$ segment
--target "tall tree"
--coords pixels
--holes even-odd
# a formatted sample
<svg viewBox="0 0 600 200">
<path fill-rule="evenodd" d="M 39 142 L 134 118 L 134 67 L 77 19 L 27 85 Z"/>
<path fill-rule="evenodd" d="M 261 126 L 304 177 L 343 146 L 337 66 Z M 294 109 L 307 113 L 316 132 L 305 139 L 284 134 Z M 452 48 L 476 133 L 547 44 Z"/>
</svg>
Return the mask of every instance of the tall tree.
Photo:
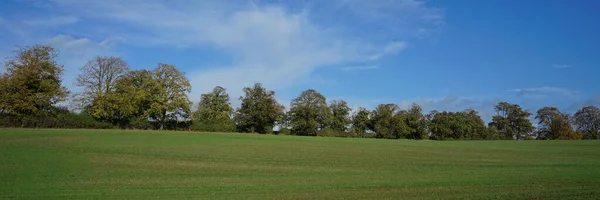
<svg viewBox="0 0 600 200">
<path fill-rule="evenodd" d="M 231 118 L 234 111 L 232 107 L 231 107 L 229 95 L 227 94 L 226 89 L 220 86 L 216 86 L 211 93 L 201 94 L 201 99 L 198 105 L 197 111 L 194 114 L 194 128 L 198 130 L 207 131 L 220 131 L 229 132 L 234 131 L 235 127 L 232 118 Z"/>
<path fill-rule="evenodd" d="M 336 131 L 342 132 L 346 132 L 346 128 L 350 123 L 350 117 L 349 115 L 351 111 L 351 109 L 348 105 L 346 101 L 342 100 L 335 100 L 330 103 L 329 108 L 331 112 L 330 128 Z"/>
<path fill-rule="evenodd" d="M 179 71 L 175 66 L 162 63 L 158 63 L 160 64 L 154 69 L 153 74 L 154 76 L 153 81 L 156 85 L 154 93 L 154 101 L 151 103 L 149 112 L 150 114 L 150 118 L 158 122 L 161 130 L 162 130 L 167 122 L 187 117 L 190 111 L 191 103 L 187 96 L 187 93 L 191 92 L 191 86 L 188 79 L 186 78 L 184 73 Z"/>
<path fill-rule="evenodd" d="M 147 121 L 150 116 L 149 110 L 152 103 L 156 101 L 157 96 L 153 94 L 157 91 L 157 85 L 153 79 L 153 72 L 146 70 L 138 70 L 136 71 L 132 71 L 117 79 L 114 86 L 114 90 L 106 94 L 101 98 L 97 98 L 90 104 L 89 109 L 91 115 L 98 119 L 125 126 L 133 119 L 139 118 Z"/>
<path fill-rule="evenodd" d="M 8 60 L 5 65 L 7 71 L 0 76 L 1 91 L 0 102 L 0 108 L 4 113 L 18 118 L 29 117 L 45 116 L 54 114 L 55 109 L 54 105 L 59 102 L 65 100 L 69 92 L 67 89 L 61 86 L 61 77 L 63 70 L 63 66 L 54 61 L 59 52 L 50 46 L 40 45 L 23 48 L 16 50 L 16 55 Z"/>
<path fill-rule="evenodd" d="M 290 109 L 289 114 L 290 120 L 290 124 L 292 128 L 294 134 L 299 135 L 303 135 L 316 136 L 318 131 L 324 128 L 329 123 L 331 115 L 327 104 L 326 99 L 323 95 L 312 89 L 308 89 L 310 90 L 303 91 L 300 96 L 292 100 Z"/>
<path fill-rule="evenodd" d="M 507 102 L 499 102 L 495 107 L 496 115 L 492 117 L 492 122 L 489 123 L 489 126 L 495 127 L 501 134 L 503 139 L 515 139 L 519 140 L 524 139 L 533 132 L 534 128 L 529 119 L 531 113 L 524 110 L 517 104 L 511 104 Z"/>
<path fill-rule="evenodd" d="M 489 134 L 484 122 L 475 110 L 466 110 L 462 112 L 436 112 L 429 115 L 432 116 L 430 123 L 431 139 L 439 140 L 454 139 L 458 140 L 487 139 Z"/>
<path fill-rule="evenodd" d="M 422 113 L 422 108 L 417 104 L 413 103 L 407 113 L 406 119 L 405 122 L 409 129 L 409 133 L 406 138 L 413 139 L 426 139 L 427 137 L 427 120 L 423 114 Z"/>
<path fill-rule="evenodd" d="M 257 132 L 262 134 L 271 133 L 274 126 L 275 126 L 276 122 L 283 118 L 284 114 L 284 107 L 276 101 L 274 91 L 268 91 L 259 83 L 255 83 L 253 87 L 245 87 L 243 90 L 246 96 L 240 97 L 241 105 L 235 113 L 234 120 L 238 131 L 243 132 Z"/>
<path fill-rule="evenodd" d="M 357 111 L 355 113 L 352 118 L 352 133 L 356 136 L 362 137 L 366 136 L 366 133 L 368 129 L 370 121 L 369 117 L 370 113 L 368 110 L 362 107 L 359 107 Z"/>
<path fill-rule="evenodd" d="M 576 112 L 574 116 L 574 123 L 576 126 L 577 130 L 584 132 L 584 139 L 600 139 L 600 108 L 593 106 L 585 106 Z"/>
<path fill-rule="evenodd" d="M 543 107 L 538 110 L 535 118 L 540 121 L 538 123 L 539 127 L 539 131 L 538 139 L 579 139 L 575 132 L 572 128 L 569 122 L 570 118 L 568 114 L 563 113 L 558 109 L 554 107 Z"/>
<path fill-rule="evenodd" d="M 76 85 L 85 88 L 83 92 L 79 94 L 78 100 L 85 106 L 89 105 L 93 101 L 98 98 L 102 98 L 108 93 L 113 91 L 118 78 L 127 73 L 129 70 L 127 63 L 120 58 L 116 57 L 105 57 L 99 56 L 89 61 L 80 69 L 80 73 L 76 81 Z"/>
<path fill-rule="evenodd" d="M 371 117 L 370 115 L 371 122 L 370 129 L 374 131 L 377 138 L 397 139 L 401 137 L 405 137 L 408 133 L 409 129 L 405 122 L 407 111 L 401 111 L 397 105 L 393 104 L 379 104 L 375 110 L 371 112 Z"/>
</svg>

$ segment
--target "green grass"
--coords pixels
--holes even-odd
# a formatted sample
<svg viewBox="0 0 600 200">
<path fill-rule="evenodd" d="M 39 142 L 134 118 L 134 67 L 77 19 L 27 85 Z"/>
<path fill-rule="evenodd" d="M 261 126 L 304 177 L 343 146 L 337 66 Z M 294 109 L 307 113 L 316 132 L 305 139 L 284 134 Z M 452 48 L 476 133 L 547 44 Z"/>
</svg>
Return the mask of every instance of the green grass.
<svg viewBox="0 0 600 200">
<path fill-rule="evenodd" d="M 0 198 L 17 199 L 207 199 L 600 199 L 600 141 L 426 141 L 307 137 L 244 134 L 102 130 L 52 130 L 0 129 Z"/>
</svg>

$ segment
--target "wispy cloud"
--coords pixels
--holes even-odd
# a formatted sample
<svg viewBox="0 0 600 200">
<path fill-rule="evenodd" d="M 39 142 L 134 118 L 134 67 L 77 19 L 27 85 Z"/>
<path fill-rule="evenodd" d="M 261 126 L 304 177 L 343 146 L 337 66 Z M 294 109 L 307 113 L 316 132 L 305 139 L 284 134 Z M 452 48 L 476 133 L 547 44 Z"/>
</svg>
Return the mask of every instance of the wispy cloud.
<svg viewBox="0 0 600 200">
<path fill-rule="evenodd" d="M 572 67 L 571 65 L 563 64 L 559 64 L 555 65 L 552 65 L 552 68 L 559 69 L 571 68 Z"/>
<path fill-rule="evenodd" d="M 398 41 L 393 41 L 384 46 L 382 51 L 370 56 L 369 59 L 370 60 L 377 60 L 384 56 L 388 55 L 392 55 L 397 53 L 402 50 L 403 50 L 407 47 L 406 42 Z"/>
<path fill-rule="evenodd" d="M 78 48 L 87 55 L 105 51 L 118 44 L 138 46 L 154 46 L 184 48 L 211 48 L 221 54 L 231 57 L 234 62 L 220 65 L 208 66 L 178 66 L 186 71 L 193 88 L 191 98 L 195 100 L 204 92 L 210 91 L 216 85 L 226 87 L 234 100 L 242 93 L 241 89 L 255 82 L 262 82 L 265 87 L 276 90 L 310 83 L 306 81 L 315 79 L 314 71 L 319 67 L 349 65 L 353 63 L 364 63 L 367 68 L 375 69 L 372 62 L 405 49 L 409 40 L 416 39 L 425 30 L 432 32 L 444 23 L 443 12 L 416 0 L 400 0 L 392 2 L 385 0 L 375 0 L 367 2 L 352 0 L 337 0 L 315 3 L 308 1 L 296 1 L 284 3 L 279 1 L 257 0 L 244 2 L 215 0 L 199 1 L 180 1 L 142 0 L 120 1 L 116 0 L 92 1 L 54 0 L 39 7 L 48 11 L 45 16 L 60 16 L 56 10 L 69 10 L 69 16 L 43 18 L 21 21 L 24 26 L 44 28 L 45 27 L 69 25 L 69 33 L 74 33 L 82 38 L 63 35 L 53 39 L 62 41 L 63 48 L 69 47 Z M 74 61 L 69 61 L 69 66 L 75 65 L 88 56 L 72 55 Z M 85 25 L 79 23 L 82 18 L 86 21 Z M 334 13 L 347 13 L 343 17 Z"/>
<path fill-rule="evenodd" d="M 513 92 L 517 93 L 517 97 L 536 98 L 546 98 L 557 95 L 565 97 L 576 97 L 579 93 L 576 91 L 558 87 L 545 86 L 543 87 L 529 88 L 515 89 L 511 89 L 507 91 L 512 92 Z"/>
<path fill-rule="evenodd" d="M 74 24 L 80 20 L 76 17 L 72 16 L 55 16 L 57 17 L 52 17 L 44 19 L 38 19 L 26 20 L 22 22 L 26 24 L 32 26 L 52 27 L 56 27 L 65 25 L 69 25 Z"/>
<path fill-rule="evenodd" d="M 111 55 L 115 53 L 111 48 L 115 39 L 111 38 L 101 41 L 95 41 L 88 38 L 76 38 L 66 35 L 58 35 L 58 36 L 51 38 L 43 43 L 51 45 L 60 51 L 58 58 L 59 63 L 63 64 L 65 69 L 63 79 L 63 84 L 76 93 L 80 89 L 75 87 L 75 79 L 79 73 L 79 69 L 89 60 L 97 56 Z"/>
<path fill-rule="evenodd" d="M 379 69 L 379 67 L 374 65 L 369 65 L 371 66 L 358 66 L 344 67 L 340 69 L 344 71 L 363 70 L 372 70 Z"/>
<path fill-rule="evenodd" d="M 567 108 L 567 111 L 573 112 L 573 113 L 585 106 L 596 106 L 600 107 L 600 93 L 599 93 L 594 96 L 585 100 L 578 102 L 574 103 Z"/>
</svg>

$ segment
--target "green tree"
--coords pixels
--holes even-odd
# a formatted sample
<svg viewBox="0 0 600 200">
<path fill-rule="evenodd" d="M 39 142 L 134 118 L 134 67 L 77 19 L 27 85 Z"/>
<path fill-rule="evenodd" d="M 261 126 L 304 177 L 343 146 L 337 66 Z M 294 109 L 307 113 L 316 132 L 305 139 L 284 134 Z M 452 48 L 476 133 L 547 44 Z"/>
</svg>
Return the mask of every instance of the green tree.
<svg viewBox="0 0 600 200">
<path fill-rule="evenodd" d="M 348 105 L 344 100 L 335 100 L 330 103 L 329 108 L 331 112 L 331 119 L 329 128 L 330 128 L 335 131 L 341 132 L 345 132 L 348 125 L 351 124 L 350 116 L 349 115 L 351 111 L 351 109 Z"/>
<path fill-rule="evenodd" d="M 245 87 L 243 90 L 246 96 L 240 97 L 241 105 L 235 113 L 234 120 L 236 128 L 239 132 L 257 132 L 262 134 L 271 133 L 273 128 L 277 121 L 280 121 L 284 115 L 284 107 L 275 100 L 275 91 L 268 91 L 259 83 L 255 83 L 253 87 Z"/>
<path fill-rule="evenodd" d="M 7 71 L 0 76 L 0 110 L 5 114 L 20 119 L 28 117 L 36 118 L 37 117 L 51 116 L 55 114 L 55 104 L 66 99 L 69 92 L 67 89 L 61 86 L 61 77 L 63 70 L 63 66 L 54 61 L 59 52 L 50 46 L 40 45 L 23 48 L 16 50 L 14 57 L 8 59 L 5 65 Z"/>
<path fill-rule="evenodd" d="M 407 136 L 410 128 L 406 125 L 405 120 L 407 115 L 407 111 L 401 111 L 397 105 L 393 104 L 379 104 L 375 110 L 371 112 L 371 117 L 370 115 L 371 122 L 370 129 L 374 131 L 377 138 L 396 139 Z"/>
<path fill-rule="evenodd" d="M 153 82 L 155 85 L 153 92 L 153 101 L 150 105 L 150 109 L 148 110 L 150 118 L 158 122 L 160 130 L 162 130 L 167 122 L 171 121 L 175 121 L 180 118 L 186 118 L 190 111 L 191 104 L 192 104 L 187 95 L 191 90 L 191 86 L 188 79 L 186 78 L 184 73 L 179 71 L 175 66 L 161 63 L 153 71 Z"/>
<path fill-rule="evenodd" d="M 76 81 L 76 86 L 83 87 L 84 91 L 78 94 L 77 100 L 85 107 L 98 98 L 102 98 L 107 94 L 114 91 L 115 86 L 118 79 L 129 71 L 127 63 L 120 58 L 116 57 L 103 57 L 99 56 L 89 61 L 80 69 L 80 73 Z M 101 105 L 97 105 L 94 107 L 101 107 Z"/>
<path fill-rule="evenodd" d="M 359 107 L 357 111 L 354 114 L 352 118 L 352 133 L 356 136 L 361 137 L 365 137 L 370 123 L 370 119 L 369 118 L 370 112 L 366 109 L 362 107 Z"/>
<path fill-rule="evenodd" d="M 490 130 L 486 127 L 484 122 L 476 111 L 468 109 L 462 112 L 437 112 L 430 114 L 431 120 L 429 126 L 430 126 L 431 134 L 430 138 L 436 140 L 444 140 L 448 139 L 465 140 L 490 139 Z"/>
<path fill-rule="evenodd" d="M 419 140 L 422 139 L 426 139 L 427 137 L 427 120 L 423 114 L 422 113 L 422 108 L 417 104 L 413 103 L 407 113 L 406 119 L 405 122 L 409 129 L 409 133 L 406 138 Z"/>
<path fill-rule="evenodd" d="M 232 107 L 231 107 L 229 95 L 226 93 L 226 89 L 220 86 L 216 86 L 211 93 L 201 94 L 201 99 L 198 105 L 197 111 L 194 114 L 194 122 L 193 128 L 198 130 L 205 131 L 214 131 L 229 132 L 234 131 L 235 127 L 232 118 L 231 118 L 234 111 Z"/>
<path fill-rule="evenodd" d="M 500 133 L 503 139 L 513 139 L 520 140 L 525 139 L 535 130 L 529 119 L 531 113 L 524 110 L 517 104 L 512 104 L 505 102 L 500 102 L 495 106 L 495 110 L 497 114 L 492 118 L 492 122 L 489 123 L 489 126 L 495 127 Z"/>
<path fill-rule="evenodd" d="M 574 116 L 574 123 L 576 126 L 577 130 L 584 132 L 584 139 L 600 139 L 600 108 L 593 106 L 585 106 L 576 112 Z"/>
<path fill-rule="evenodd" d="M 538 110 L 535 118 L 540 121 L 538 122 L 539 128 L 539 132 L 538 139 L 581 139 L 576 136 L 576 132 L 572 128 L 569 122 L 570 118 L 568 114 L 563 113 L 558 109 L 554 107 L 543 107 Z"/>
<path fill-rule="evenodd" d="M 325 98 L 322 94 L 310 88 L 309 90 L 303 91 L 300 96 L 292 100 L 289 115 L 293 134 L 300 135 L 316 136 L 318 131 L 324 129 L 329 122 L 331 114 Z"/>
<path fill-rule="evenodd" d="M 157 84 L 154 83 L 152 72 L 147 70 L 139 70 L 135 71 L 132 71 L 122 76 L 115 82 L 114 91 L 108 93 L 102 97 L 94 100 L 89 107 L 90 114 L 95 118 L 125 127 L 134 119 L 138 120 L 147 121 L 150 116 L 149 110 L 152 103 L 156 101 L 157 96 L 153 94 L 157 91 Z"/>
</svg>

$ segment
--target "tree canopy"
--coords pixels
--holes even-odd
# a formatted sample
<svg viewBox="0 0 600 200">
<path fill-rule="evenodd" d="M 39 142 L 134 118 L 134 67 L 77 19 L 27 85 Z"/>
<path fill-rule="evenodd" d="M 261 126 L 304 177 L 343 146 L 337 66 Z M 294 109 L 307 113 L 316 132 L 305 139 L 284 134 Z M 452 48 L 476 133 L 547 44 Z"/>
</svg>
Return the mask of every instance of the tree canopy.
<svg viewBox="0 0 600 200">
<path fill-rule="evenodd" d="M 526 139 L 533 132 L 534 128 L 529 118 L 532 114 L 527 111 L 522 109 L 519 105 L 515 104 L 511 104 L 507 102 L 499 102 L 495 107 L 496 115 L 492 117 L 492 122 L 489 123 L 489 126 L 495 127 L 500 133 L 503 139 L 513 139 L 519 140 Z"/>
<path fill-rule="evenodd" d="M 243 90 L 246 96 L 240 97 L 241 103 L 240 107 L 235 111 L 234 122 L 235 122 L 237 131 L 244 132 L 271 133 L 273 128 L 278 120 L 281 120 L 284 114 L 284 107 L 275 100 L 275 92 L 270 90 L 268 91 L 259 83 L 255 83 L 253 87 L 245 87 Z"/>
<path fill-rule="evenodd" d="M 201 94 L 201 98 L 196 111 L 193 118 L 194 120 L 194 124 L 193 126 L 195 130 L 206 131 L 210 131 L 231 132 L 235 130 L 235 126 L 231 118 L 233 114 L 234 110 L 231 106 L 230 102 L 230 98 L 226 91 L 226 89 L 220 86 L 216 86 L 211 93 Z"/>
<path fill-rule="evenodd" d="M 313 136 L 368 137 L 392 139 L 473 140 L 503 139 L 507 140 L 542 139 L 564 140 L 569 139 L 600 139 L 600 109 L 593 105 L 584 106 L 573 114 L 564 113 L 554 107 L 543 107 L 536 111 L 537 131 L 530 121 L 531 114 L 519 105 L 501 101 L 494 106 L 495 114 L 487 125 L 476 110 L 469 109 L 459 112 L 434 110 L 425 115 L 426 108 L 414 103 L 404 110 L 394 103 L 382 103 L 371 110 L 361 107 L 353 111 L 347 102 L 341 99 L 328 102 L 325 96 L 313 89 L 306 90 L 291 101 L 289 111 L 276 100 L 274 91 L 266 89 L 259 83 L 243 88 L 244 95 L 239 98 L 240 104 L 235 110 L 225 87 L 218 86 L 201 95 L 196 109 L 192 111 L 192 103 L 188 97 L 192 89 L 190 82 L 183 71 L 170 64 L 160 63 L 153 69 L 131 70 L 126 62 L 118 57 L 98 56 L 90 60 L 81 68 L 75 84 L 84 90 L 71 98 L 82 104 L 81 114 L 64 106 L 70 96 L 62 80 L 63 66 L 56 61 L 59 51 L 48 45 L 37 45 L 18 49 L 5 63 L 6 71 L 0 74 L 0 127 L 33 127 L 114 128 L 187 130 L 256 133 L 267 134 L 278 128 L 277 133 Z"/>
<path fill-rule="evenodd" d="M 322 94 L 312 89 L 301 92 L 300 96 L 292 100 L 289 113 L 290 126 L 292 127 L 292 133 L 298 135 L 316 136 L 318 131 L 324 129 L 331 120 L 331 114 L 325 97 Z M 340 110 L 345 108 L 342 108 L 340 103 Z"/>
<path fill-rule="evenodd" d="M 600 108 L 593 106 L 585 106 L 576 112 L 574 116 L 574 123 L 576 126 L 577 130 L 584 132 L 584 139 L 600 139 Z"/>
<path fill-rule="evenodd" d="M 10 116 L 20 119 L 31 117 L 35 117 L 50 116 L 55 114 L 55 105 L 59 102 L 65 100 L 69 92 L 65 87 L 61 86 L 62 81 L 61 77 L 64 67 L 55 61 L 59 51 L 50 46 L 42 45 L 34 45 L 36 46 L 18 49 L 15 53 L 14 57 L 8 59 L 5 65 L 7 71 L 0 76 L 0 111 Z"/>
</svg>

